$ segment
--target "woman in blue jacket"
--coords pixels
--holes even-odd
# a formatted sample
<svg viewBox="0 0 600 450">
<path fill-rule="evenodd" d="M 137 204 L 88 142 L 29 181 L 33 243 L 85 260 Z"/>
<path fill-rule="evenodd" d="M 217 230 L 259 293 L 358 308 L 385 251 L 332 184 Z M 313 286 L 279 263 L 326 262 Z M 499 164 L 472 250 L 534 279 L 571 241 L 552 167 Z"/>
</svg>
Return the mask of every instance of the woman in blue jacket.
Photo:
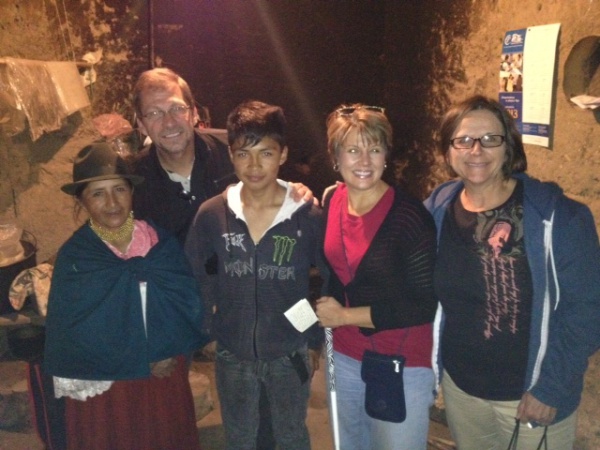
<svg viewBox="0 0 600 450">
<path fill-rule="evenodd" d="M 527 164 L 522 142 L 513 120 L 501 104 L 485 97 L 474 96 L 453 107 L 442 120 L 440 143 L 442 154 L 449 169 L 458 178 L 439 186 L 425 202 L 435 219 L 438 231 L 438 257 L 435 274 L 435 288 L 439 306 L 434 327 L 434 360 L 443 390 L 450 429 L 460 450 L 503 449 L 508 446 L 516 419 L 531 426 L 521 428 L 518 448 L 535 448 L 547 425 L 549 449 L 572 449 L 576 426 L 576 410 L 580 401 L 588 358 L 598 349 L 600 342 L 600 250 L 593 217 L 587 207 L 566 197 L 557 185 L 534 180 L 525 174 Z"/>
</svg>

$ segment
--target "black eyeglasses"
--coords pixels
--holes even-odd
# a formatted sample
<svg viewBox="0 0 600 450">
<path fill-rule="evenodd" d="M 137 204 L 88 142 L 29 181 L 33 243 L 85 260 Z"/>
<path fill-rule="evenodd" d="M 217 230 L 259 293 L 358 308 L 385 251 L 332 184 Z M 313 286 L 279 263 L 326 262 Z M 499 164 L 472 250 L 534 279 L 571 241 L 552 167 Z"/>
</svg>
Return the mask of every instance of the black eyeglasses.
<svg viewBox="0 0 600 450">
<path fill-rule="evenodd" d="M 338 108 L 335 112 L 340 116 L 345 116 L 350 115 L 357 110 L 363 109 L 384 114 L 385 114 L 385 109 L 384 107 L 364 105 L 357 106 L 346 106 Z"/>
<path fill-rule="evenodd" d="M 452 147 L 456 149 L 463 150 L 472 149 L 477 141 L 479 142 L 482 148 L 492 148 L 499 147 L 505 140 L 505 136 L 501 135 L 488 134 L 483 136 L 479 138 L 475 138 L 468 136 L 462 136 L 450 139 L 450 143 Z"/>
<path fill-rule="evenodd" d="M 196 199 L 196 197 L 190 192 L 183 188 L 183 185 L 181 189 L 178 193 L 178 197 L 183 200 L 191 202 L 192 201 Z"/>
</svg>

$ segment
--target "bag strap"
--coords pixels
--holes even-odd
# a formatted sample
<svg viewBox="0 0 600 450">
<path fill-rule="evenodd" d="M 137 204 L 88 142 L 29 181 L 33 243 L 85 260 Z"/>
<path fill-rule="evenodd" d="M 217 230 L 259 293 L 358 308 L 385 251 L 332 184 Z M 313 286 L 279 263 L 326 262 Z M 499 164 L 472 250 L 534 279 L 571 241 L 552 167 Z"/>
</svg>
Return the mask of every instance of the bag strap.
<svg viewBox="0 0 600 450">
<path fill-rule="evenodd" d="M 409 328 L 406 328 L 406 333 L 405 331 L 404 336 L 400 343 L 397 354 L 400 355 L 402 354 L 402 349 L 410 331 L 411 327 L 407 327 Z M 375 346 L 374 343 L 372 336 L 368 336 L 371 343 L 372 349 L 372 350 L 376 352 Z"/>
<path fill-rule="evenodd" d="M 507 450 L 517 450 L 518 437 L 519 433 L 520 425 L 520 421 L 519 419 L 515 419 L 515 426 L 512 434 L 511 439 L 507 448 Z"/>
<path fill-rule="evenodd" d="M 542 443 L 544 446 L 544 450 L 548 450 L 548 446 L 547 431 L 548 427 L 546 426 L 545 425 L 543 435 L 536 449 L 537 450 L 541 450 L 542 448 Z"/>
<path fill-rule="evenodd" d="M 507 450 L 517 450 L 518 439 L 520 426 L 520 420 L 515 418 L 515 426 Z M 547 431 L 549 427 L 545 426 L 543 435 L 536 449 L 537 450 L 542 450 L 542 445 L 544 450 L 548 450 L 548 444 Z"/>
</svg>

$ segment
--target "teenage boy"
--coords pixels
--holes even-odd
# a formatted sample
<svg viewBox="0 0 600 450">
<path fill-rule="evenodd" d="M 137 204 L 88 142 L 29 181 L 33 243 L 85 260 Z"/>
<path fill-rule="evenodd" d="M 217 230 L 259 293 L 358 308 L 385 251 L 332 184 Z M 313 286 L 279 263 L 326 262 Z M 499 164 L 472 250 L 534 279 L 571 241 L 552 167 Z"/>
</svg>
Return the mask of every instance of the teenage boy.
<svg viewBox="0 0 600 450">
<path fill-rule="evenodd" d="M 317 263 L 322 238 L 320 210 L 311 203 L 293 201 L 288 194 L 290 185 L 277 179 L 279 168 L 286 160 L 288 153 L 285 135 L 285 118 L 281 108 L 256 101 L 240 104 L 228 115 L 227 126 L 230 159 L 240 182 L 201 206 L 191 226 L 186 242 L 186 252 L 203 290 L 216 307 L 212 323 L 212 334 L 217 343 L 216 378 L 228 450 L 254 449 L 259 419 L 258 407 L 261 384 L 268 395 L 275 438 L 280 450 L 310 450 L 309 434 L 305 424 L 311 377 L 317 366 L 323 335 L 316 323 L 305 329 L 283 315 L 292 307 L 306 306 L 308 315 L 313 313 L 305 300 L 309 295 L 309 268 Z M 214 254 L 218 259 L 217 283 L 212 283 L 204 270 L 205 264 Z"/>
</svg>

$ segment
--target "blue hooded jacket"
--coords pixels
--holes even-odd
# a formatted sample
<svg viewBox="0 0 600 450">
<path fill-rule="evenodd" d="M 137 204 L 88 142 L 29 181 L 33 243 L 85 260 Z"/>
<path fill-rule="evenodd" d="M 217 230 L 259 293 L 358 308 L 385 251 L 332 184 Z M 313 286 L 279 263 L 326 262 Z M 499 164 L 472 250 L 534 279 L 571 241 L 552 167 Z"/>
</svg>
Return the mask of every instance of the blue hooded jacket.
<svg viewBox="0 0 600 450">
<path fill-rule="evenodd" d="M 546 405 L 557 408 L 555 423 L 573 414 L 579 405 L 583 388 L 583 380 L 589 358 L 600 346 L 600 248 L 594 220 L 589 209 L 584 205 L 566 197 L 557 185 L 550 183 L 543 183 L 524 174 L 514 174 L 514 178 L 522 180 L 524 188 L 524 235 L 526 251 L 533 282 L 533 306 L 529 344 L 529 355 L 524 389 Z M 443 219 L 452 200 L 464 186 L 460 180 L 453 180 L 439 186 L 424 203 L 433 216 L 438 230 L 438 243 L 442 232 Z M 432 359 L 438 385 L 442 375 L 442 357 L 439 344 L 444 322 L 444 310 L 439 303 L 434 326 L 434 349 Z"/>
</svg>

